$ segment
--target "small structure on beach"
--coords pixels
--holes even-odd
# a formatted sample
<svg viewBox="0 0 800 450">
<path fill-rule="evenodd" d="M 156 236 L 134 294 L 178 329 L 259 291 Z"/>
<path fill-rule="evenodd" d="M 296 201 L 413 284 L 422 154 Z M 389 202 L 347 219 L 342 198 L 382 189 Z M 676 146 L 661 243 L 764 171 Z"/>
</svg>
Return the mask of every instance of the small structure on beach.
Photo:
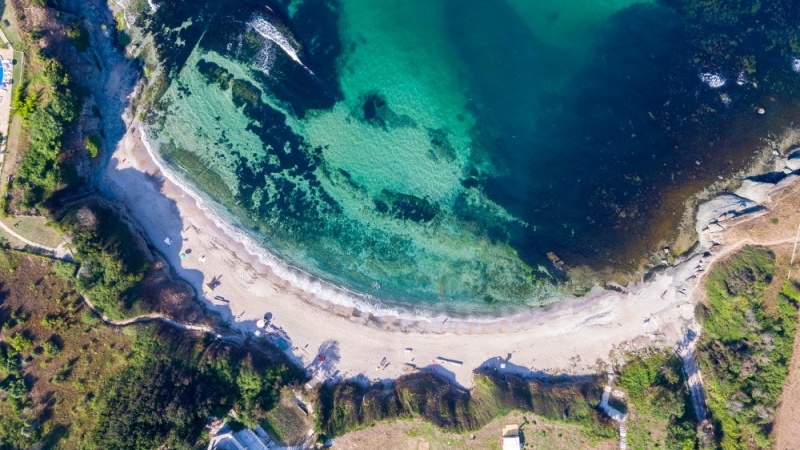
<svg viewBox="0 0 800 450">
<path fill-rule="evenodd" d="M 218 277 L 214 276 L 210 282 L 206 284 L 209 288 L 212 291 L 221 285 L 221 282 Z"/>
<path fill-rule="evenodd" d="M 520 450 L 521 448 L 520 432 L 519 425 L 514 424 L 504 426 L 502 433 L 502 450 Z"/>
</svg>

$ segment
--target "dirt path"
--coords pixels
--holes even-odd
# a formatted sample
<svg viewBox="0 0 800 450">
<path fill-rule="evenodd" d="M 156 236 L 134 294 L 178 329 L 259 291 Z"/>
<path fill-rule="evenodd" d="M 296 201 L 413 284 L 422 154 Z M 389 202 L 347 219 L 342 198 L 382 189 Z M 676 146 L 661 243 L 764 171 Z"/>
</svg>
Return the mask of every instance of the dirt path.
<svg viewBox="0 0 800 450">
<path fill-rule="evenodd" d="M 141 323 L 145 323 L 155 321 L 159 321 L 185 331 L 192 331 L 203 332 L 213 334 L 218 338 L 222 338 L 222 335 L 218 334 L 211 326 L 186 324 L 170 319 L 163 315 L 156 313 L 152 313 L 122 320 L 115 320 L 111 319 L 98 310 L 87 297 L 83 294 L 84 303 L 104 322 L 110 325 L 122 327 Z"/>
<path fill-rule="evenodd" d="M 681 360 L 694 411 L 698 426 L 702 429 L 706 429 L 708 417 L 707 412 L 706 394 L 704 389 L 702 376 L 699 364 L 696 358 L 696 345 L 700 336 L 692 330 L 689 330 L 685 338 L 676 349 L 676 353 Z"/>
<path fill-rule="evenodd" d="M 789 373 L 784 385 L 776 415 L 772 436 L 776 445 L 775 448 L 779 450 L 797 449 L 800 442 L 800 428 L 797 426 L 800 421 L 800 332 L 795 337 L 792 356 L 788 367 Z"/>
</svg>

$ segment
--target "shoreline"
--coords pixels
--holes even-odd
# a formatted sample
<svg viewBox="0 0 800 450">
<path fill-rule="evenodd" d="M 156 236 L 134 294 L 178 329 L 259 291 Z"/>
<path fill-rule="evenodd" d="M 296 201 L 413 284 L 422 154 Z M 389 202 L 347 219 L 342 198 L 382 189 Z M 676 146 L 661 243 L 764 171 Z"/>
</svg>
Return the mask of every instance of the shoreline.
<svg viewBox="0 0 800 450">
<path fill-rule="evenodd" d="M 266 272 L 310 295 L 306 300 L 321 305 L 335 305 L 346 308 L 353 308 L 364 314 L 379 316 L 391 316 L 404 320 L 435 321 L 445 319 L 484 323 L 488 323 L 504 318 L 517 315 L 532 308 L 539 310 L 547 310 L 554 307 L 565 301 L 579 301 L 591 294 L 589 293 L 579 297 L 561 293 L 546 299 L 544 304 L 534 307 L 519 305 L 493 311 L 478 307 L 473 310 L 465 308 L 434 308 L 404 300 L 392 300 L 388 303 L 380 298 L 341 285 L 311 273 L 286 261 L 259 242 L 237 219 L 224 217 L 220 210 L 224 207 L 204 197 L 192 183 L 184 179 L 162 159 L 147 136 L 146 126 L 138 124 L 143 146 L 159 174 L 194 200 L 196 206 L 219 230 L 221 234 L 219 238 L 233 240 L 250 258 L 248 262 L 262 272 Z"/>
<path fill-rule="evenodd" d="M 672 345 L 680 341 L 688 328 L 698 328 L 694 318 L 697 288 L 709 265 L 727 252 L 729 246 L 707 254 L 715 245 L 713 223 L 739 209 L 739 205 L 714 205 L 719 197 L 703 204 L 698 212 L 700 244 L 685 261 L 656 273 L 652 280 L 633 283 L 620 292 L 595 288 L 580 298 L 563 298 L 546 308 L 493 318 L 452 318 L 441 313 L 436 316 L 404 315 L 391 310 L 362 311 L 357 303 L 342 304 L 318 294 L 333 286 L 319 280 L 307 291 L 279 275 L 292 269 L 271 266 L 260 254 L 255 254 L 241 238 L 226 230 L 224 221 L 161 166 L 146 144 L 143 127 L 134 121 L 112 156 L 103 176 L 102 190 L 121 203 L 135 216 L 145 234 L 180 276 L 194 287 L 200 300 L 229 320 L 233 328 L 249 333 L 257 332 L 256 321 L 271 314 L 273 328 L 258 331 L 275 340 L 282 339 L 304 365 L 311 365 L 318 353 L 325 353 L 333 362 L 321 378 L 363 375 L 370 379 L 389 379 L 426 367 L 437 370 L 464 386 L 470 386 L 473 369 L 502 360 L 518 373 L 583 373 L 595 371 L 597 360 L 607 360 L 611 351 L 621 346 Z M 223 283 L 212 291 L 206 285 L 215 276 Z M 442 367 L 440 357 L 462 362 Z M 385 356 L 391 364 L 381 370 L 379 363 Z M 166 237 L 173 241 L 168 247 L 163 241 Z"/>
<path fill-rule="evenodd" d="M 463 311 L 417 307 L 406 307 L 407 303 L 401 302 L 393 307 L 388 306 L 381 299 L 343 287 L 301 269 L 286 262 L 259 243 L 245 231 L 228 221 L 188 182 L 175 173 L 161 158 L 148 139 L 145 127 L 140 124 L 135 126 L 140 134 L 143 147 L 159 175 L 193 201 L 194 205 L 215 227 L 215 237 L 231 244 L 225 247 L 237 247 L 232 252 L 258 272 L 267 276 L 271 282 L 290 286 L 300 294 L 303 301 L 313 304 L 325 310 L 354 308 L 353 314 L 360 316 L 369 315 L 382 318 L 391 318 L 401 322 L 437 322 L 446 320 L 451 323 L 485 324 L 502 323 L 510 325 L 545 319 L 566 309 L 582 308 L 596 300 L 608 295 L 616 295 L 618 291 L 605 290 L 597 284 L 585 295 L 573 296 L 565 294 L 561 297 L 555 297 L 546 305 L 523 311 L 523 306 L 493 313 L 460 315 Z M 644 283 L 638 282 L 623 288 L 623 292 L 630 292 L 630 288 Z M 245 251 L 247 256 L 243 258 L 239 251 Z"/>
</svg>

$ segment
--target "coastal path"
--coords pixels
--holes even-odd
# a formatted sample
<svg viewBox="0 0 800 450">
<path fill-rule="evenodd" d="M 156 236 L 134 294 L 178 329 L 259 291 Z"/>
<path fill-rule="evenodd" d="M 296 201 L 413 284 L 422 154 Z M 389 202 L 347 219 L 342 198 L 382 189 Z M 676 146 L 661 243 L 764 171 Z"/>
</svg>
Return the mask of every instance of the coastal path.
<svg viewBox="0 0 800 450">
<path fill-rule="evenodd" d="M 608 380 L 603 393 L 600 405 L 601 410 L 608 416 L 619 424 L 620 443 L 620 450 L 626 450 L 627 446 L 627 429 L 625 425 L 626 417 L 623 413 L 612 407 L 609 403 L 610 395 L 611 395 L 614 378 L 613 366 L 609 363 L 607 370 L 607 374 Z"/>
<path fill-rule="evenodd" d="M 224 338 L 211 327 L 204 325 L 195 325 L 178 322 L 158 313 L 152 313 L 121 320 L 114 320 L 106 316 L 92 304 L 92 303 L 86 296 L 82 294 L 84 301 L 91 311 L 95 313 L 103 322 L 110 325 L 123 327 L 136 324 L 155 321 L 159 321 L 185 331 L 192 331 L 203 332 L 215 335 L 219 339 Z"/>
<path fill-rule="evenodd" d="M 1 220 L 0 223 L 0 227 L 7 233 L 28 246 L 41 251 L 52 254 L 55 258 L 63 260 L 67 259 L 71 259 L 71 251 L 66 247 L 65 243 L 63 243 L 54 248 L 43 245 L 32 241 L 19 234 Z"/>
</svg>

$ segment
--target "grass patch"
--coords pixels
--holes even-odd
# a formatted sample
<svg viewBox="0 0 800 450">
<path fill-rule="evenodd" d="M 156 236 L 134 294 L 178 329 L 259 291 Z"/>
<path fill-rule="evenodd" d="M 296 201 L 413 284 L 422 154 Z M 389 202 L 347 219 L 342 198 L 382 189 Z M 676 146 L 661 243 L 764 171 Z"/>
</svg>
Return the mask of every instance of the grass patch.
<svg viewBox="0 0 800 450">
<path fill-rule="evenodd" d="M 298 444 L 307 434 L 312 425 L 308 415 L 295 403 L 295 398 L 291 389 L 286 388 L 281 391 L 280 400 L 276 406 L 266 414 L 265 420 L 261 422 L 262 427 L 267 431 L 274 440 L 282 445 L 289 445 Z"/>
<path fill-rule="evenodd" d="M 33 242 L 49 247 L 53 248 L 64 242 L 63 235 L 57 230 L 49 225 L 46 217 L 36 216 L 18 216 L 16 217 L 0 217 L 1 221 L 18 234 Z"/>
</svg>

